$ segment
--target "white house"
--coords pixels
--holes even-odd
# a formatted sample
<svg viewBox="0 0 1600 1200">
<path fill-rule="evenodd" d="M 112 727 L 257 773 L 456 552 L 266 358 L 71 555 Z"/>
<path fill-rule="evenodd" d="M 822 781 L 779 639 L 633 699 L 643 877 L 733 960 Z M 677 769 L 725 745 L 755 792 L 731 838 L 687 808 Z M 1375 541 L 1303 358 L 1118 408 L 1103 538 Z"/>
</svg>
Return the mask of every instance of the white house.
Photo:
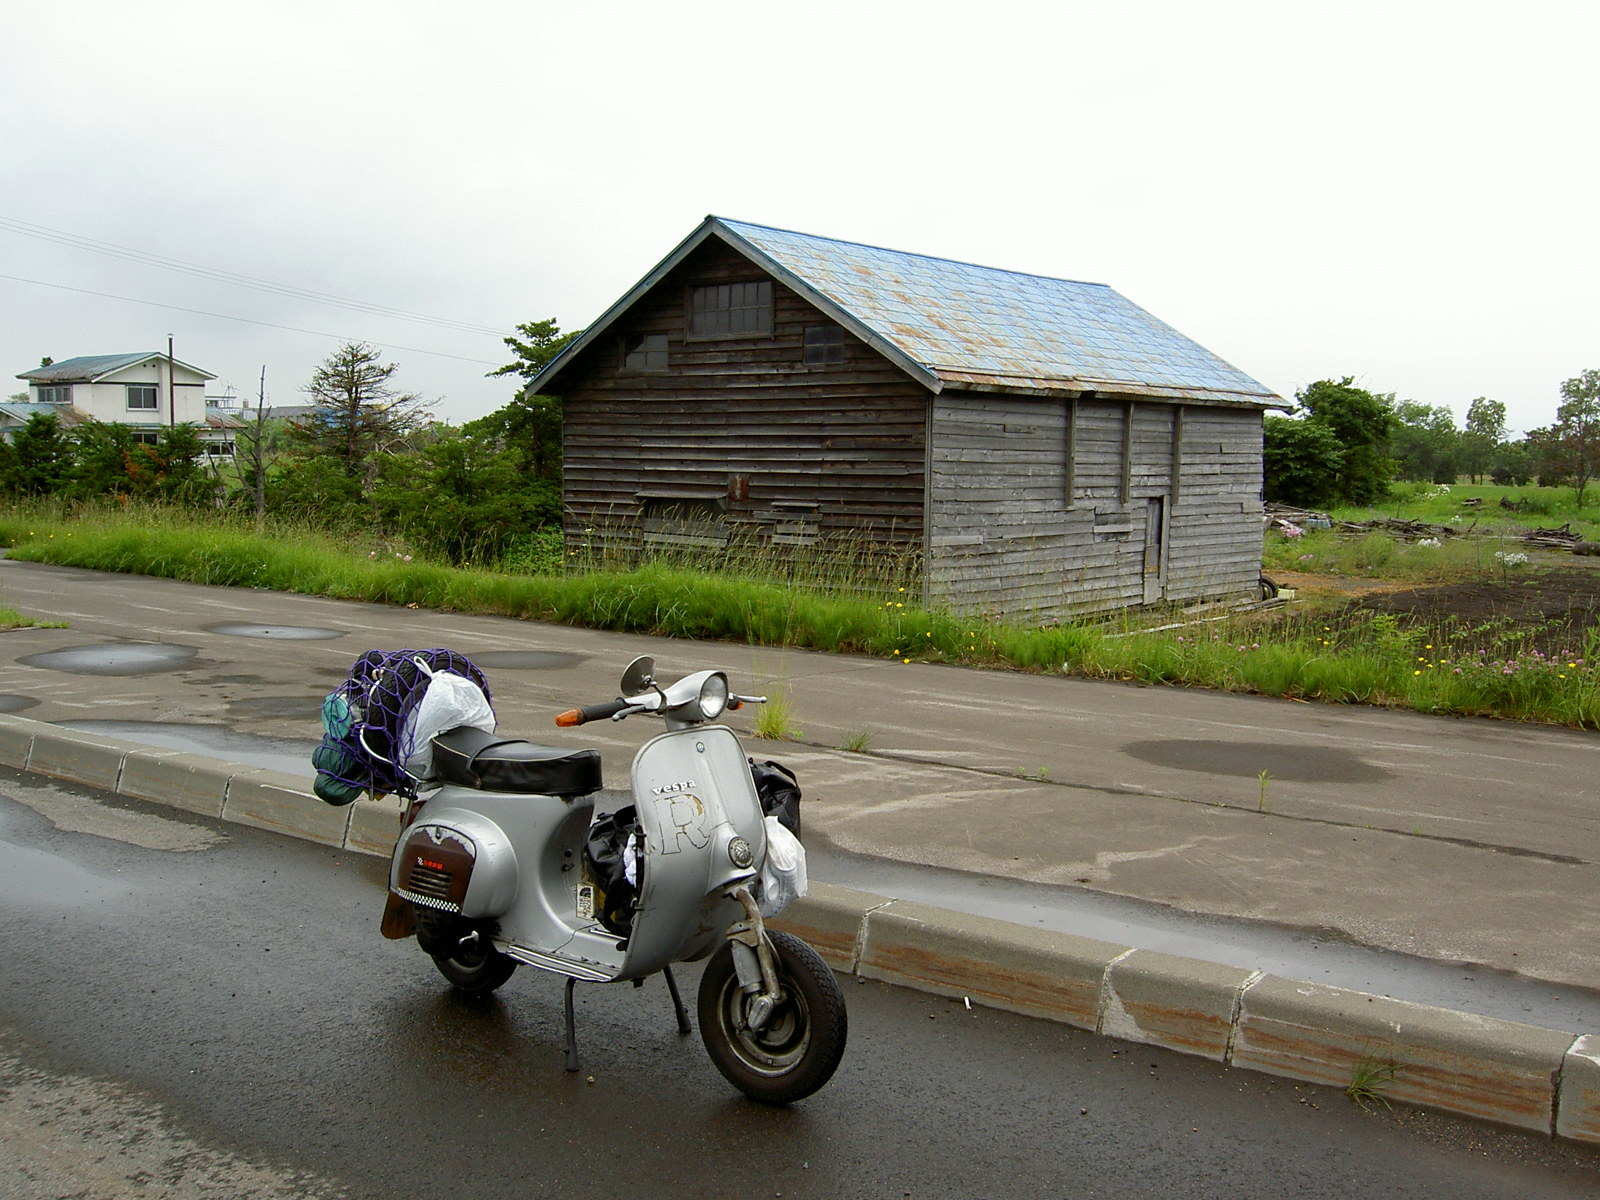
<svg viewBox="0 0 1600 1200">
<path fill-rule="evenodd" d="M 234 431 L 243 424 L 237 416 L 207 406 L 203 385 L 217 376 L 159 352 L 74 357 L 16 375 L 29 384 L 29 412 L 58 412 L 66 425 L 87 419 L 136 427 L 135 439 L 155 444 L 161 427 L 188 424 L 194 425 L 209 456 L 232 455 Z"/>
</svg>

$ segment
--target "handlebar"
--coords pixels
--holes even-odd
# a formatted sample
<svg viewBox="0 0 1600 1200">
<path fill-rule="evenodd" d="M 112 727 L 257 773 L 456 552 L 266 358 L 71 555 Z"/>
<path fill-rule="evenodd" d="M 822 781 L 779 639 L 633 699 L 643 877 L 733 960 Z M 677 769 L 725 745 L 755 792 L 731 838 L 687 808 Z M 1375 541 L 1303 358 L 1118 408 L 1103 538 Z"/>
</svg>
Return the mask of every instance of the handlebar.
<svg viewBox="0 0 1600 1200">
<path fill-rule="evenodd" d="M 620 696 L 610 701 L 565 711 L 555 717 L 557 727 L 571 727 L 602 719 L 620 720 L 639 713 L 653 713 L 665 716 L 670 730 L 717 719 L 725 711 L 734 711 L 749 703 L 766 703 L 767 696 L 742 696 L 728 692 L 725 674 L 720 671 L 708 670 L 689 675 L 664 689 L 650 680 L 644 681 L 644 689 L 630 698 Z M 625 674 L 624 687 L 632 686 Z"/>
<path fill-rule="evenodd" d="M 554 723 L 559 727 L 570 727 L 580 725 L 592 720 L 615 718 L 626 710 L 638 707 L 627 700 L 618 698 L 614 700 L 594 705 L 568 710 L 557 715 Z"/>
</svg>

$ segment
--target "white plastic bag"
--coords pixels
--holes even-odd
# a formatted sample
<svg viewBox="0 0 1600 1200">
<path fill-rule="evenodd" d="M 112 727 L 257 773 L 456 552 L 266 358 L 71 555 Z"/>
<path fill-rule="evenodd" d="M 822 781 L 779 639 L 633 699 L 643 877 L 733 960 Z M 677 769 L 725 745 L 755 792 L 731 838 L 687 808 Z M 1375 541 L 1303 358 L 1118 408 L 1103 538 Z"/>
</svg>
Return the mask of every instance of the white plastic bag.
<svg viewBox="0 0 1600 1200">
<path fill-rule="evenodd" d="M 791 831 L 772 816 L 765 817 L 767 851 L 761 873 L 762 897 L 759 907 L 763 917 L 775 917 L 792 901 L 804 896 L 807 891 L 807 873 L 804 847 Z"/>
<path fill-rule="evenodd" d="M 401 766 L 416 779 L 426 779 L 431 776 L 433 765 L 432 738 L 445 731 L 464 726 L 472 726 L 492 735 L 496 725 L 494 713 L 482 689 L 468 678 L 453 672 L 444 671 L 433 673 L 424 696 L 407 719 L 400 741 L 405 757 Z"/>
</svg>

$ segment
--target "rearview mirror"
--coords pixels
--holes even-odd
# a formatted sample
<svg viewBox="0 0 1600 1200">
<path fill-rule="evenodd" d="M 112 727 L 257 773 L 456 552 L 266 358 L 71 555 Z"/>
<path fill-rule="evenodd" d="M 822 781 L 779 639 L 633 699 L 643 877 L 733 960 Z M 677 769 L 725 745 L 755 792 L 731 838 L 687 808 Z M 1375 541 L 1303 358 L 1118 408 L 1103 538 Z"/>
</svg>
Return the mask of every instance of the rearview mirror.
<svg viewBox="0 0 1600 1200">
<path fill-rule="evenodd" d="M 623 673 L 620 686 L 622 696 L 631 697 L 639 695 L 651 688 L 654 682 L 654 661 L 652 656 L 639 656 L 627 665 Z"/>
</svg>

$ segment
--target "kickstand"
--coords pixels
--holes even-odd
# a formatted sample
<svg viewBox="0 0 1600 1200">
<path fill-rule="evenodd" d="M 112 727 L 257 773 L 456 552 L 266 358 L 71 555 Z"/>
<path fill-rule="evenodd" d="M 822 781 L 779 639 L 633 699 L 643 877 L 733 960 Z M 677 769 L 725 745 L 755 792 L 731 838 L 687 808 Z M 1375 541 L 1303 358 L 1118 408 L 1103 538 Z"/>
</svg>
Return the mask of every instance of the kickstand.
<svg viewBox="0 0 1600 1200">
<path fill-rule="evenodd" d="M 574 1002 L 573 998 L 576 979 L 569 976 L 566 980 L 564 1004 L 565 1018 L 565 1069 L 569 1072 L 577 1072 L 580 1068 L 575 1031 Z"/>
<path fill-rule="evenodd" d="M 674 1006 L 678 1027 L 679 1035 L 686 1036 L 691 1033 L 692 1029 L 672 971 L 670 965 L 663 967 L 662 971 Z"/>
</svg>

